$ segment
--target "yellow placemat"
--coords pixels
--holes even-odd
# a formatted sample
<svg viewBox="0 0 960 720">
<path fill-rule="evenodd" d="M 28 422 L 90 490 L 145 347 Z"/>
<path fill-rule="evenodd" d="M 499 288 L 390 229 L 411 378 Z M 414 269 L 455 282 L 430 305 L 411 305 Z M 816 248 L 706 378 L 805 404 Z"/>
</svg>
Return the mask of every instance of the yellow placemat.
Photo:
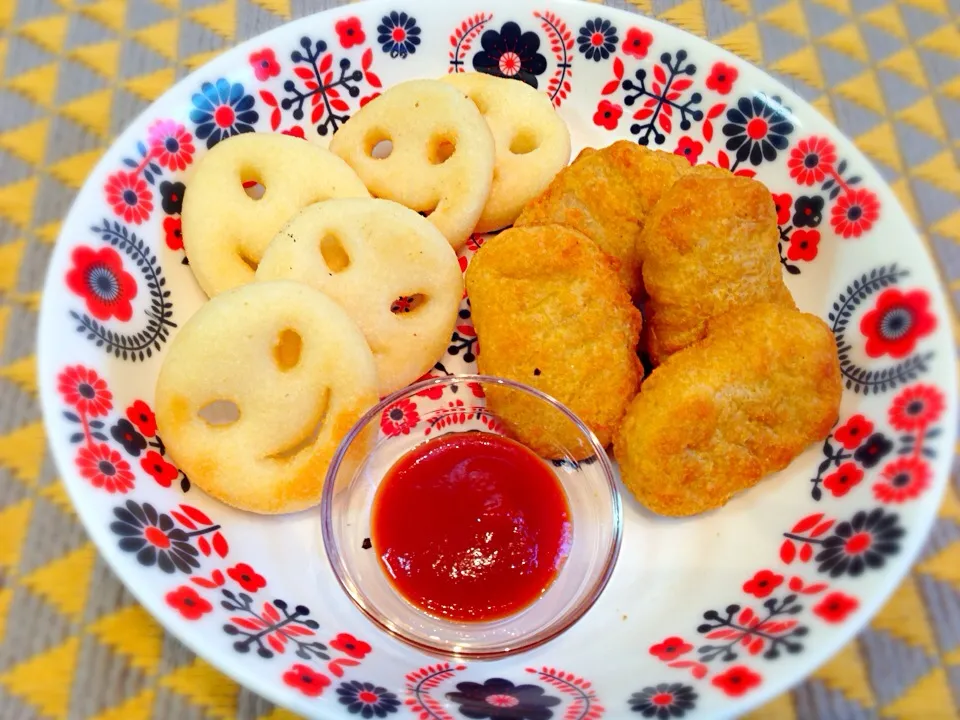
<svg viewBox="0 0 960 720">
<path fill-rule="evenodd" d="M 70 200 L 114 134 L 172 83 L 222 49 L 283 22 L 338 3 L 303 0 L 0 0 L 0 719 L 45 717 L 110 720 L 291 717 L 223 677 L 168 636 L 133 600 L 98 557 L 73 512 L 48 457 L 36 397 L 34 332 L 45 264 Z M 705 37 L 770 70 L 834 120 L 878 166 L 933 249 L 952 293 L 960 290 L 960 0 L 641 0 L 631 3 L 611 0 L 610 4 L 649 14 Z M 960 502 L 954 483 L 919 565 L 865 632 L 798 689 L 775 700 L 755 716 L 780 719 L 955 718 L 960 700 Z"/>
</svg>

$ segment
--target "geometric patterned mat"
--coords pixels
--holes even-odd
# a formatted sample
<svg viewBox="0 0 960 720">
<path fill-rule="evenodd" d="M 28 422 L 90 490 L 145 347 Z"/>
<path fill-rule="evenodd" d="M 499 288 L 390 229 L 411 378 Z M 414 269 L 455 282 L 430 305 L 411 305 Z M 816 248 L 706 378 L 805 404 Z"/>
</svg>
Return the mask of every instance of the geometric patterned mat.
<svg viewBox="0 0 960 720">
<path fill-rule="evenodd" d="M 286 21 L 337 4 L 320 0 L 0 0 L 0 719 L 44 718 L 98 720 L 204 719 L 278 720 L 294 717 L 235 685 L 170 637 L 142 610 L 100 559 L 73 512 L 47 451 L 35 392 L 35 334 L 41 287 L 50 250 L 73 196 L 113 136 L 171 84 L 225 48 Z M 610 4 L 648 14 L 712 40 L 771 72 L 836 122 L 874 162 L 928 242 L 956 302 L 960 286 L 960 0 L 610 0 Z M 847 720 L 874 718 L 947 719 L 960 715 L 960 496 L 956 476 L 919 564 L 865 632 L 802 685 L 755 713 L 755 718 Z"/>
</svg>

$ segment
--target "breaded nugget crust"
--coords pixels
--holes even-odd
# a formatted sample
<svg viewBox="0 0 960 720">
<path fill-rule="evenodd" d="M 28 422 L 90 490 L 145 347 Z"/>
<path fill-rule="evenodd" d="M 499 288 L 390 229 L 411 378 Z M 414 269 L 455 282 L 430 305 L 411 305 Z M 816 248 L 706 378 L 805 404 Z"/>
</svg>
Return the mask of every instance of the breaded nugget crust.
<svg viewBox="0 0 960 720">
<path fill-rule="evenodd" d="M 585 234 L 619 263 L 619 277 L 632 296 L 638 296 L 642 287 L 640 273 L 641 259 L 637 253 L 637 243 L 647 215 L 656 205 L 664 191 L 691 169 L 687 159 L 670 153 L 650 150 L 631 141 L 621 140 L 601 149 L 585 148 L 572 164 L 559 172 L 546 190 L 527 205 L 515 223 L 515 227 L 555 223 L 568 226 Z"/>
<path fill-rule="evenodd" d="M 609 258 L 583 234 L 559 224 L 509 229 L 486 243 L 473 258 L 465 275 L 480 350 L 477 362 L 480 372 L 515 380 L 538 388 L 566 405 L 593 430 L 603 445 L 608 444 L 638 386 L 642 369 L 635 353 L 642 319 L 617 277 Z M 490 406 L 517 435 L 519 439 L 545 455 L 555 447 L 550 438 L 561 437 L 568 447 L 593 452 L 573 439 L 568 440 L 572 426 L 560 416 L 544 417 L 539 408 L 516 396 L 496 397 L 491 393 Z"/>
<path fill-rule="evenodd" d="M 752 486 L 768 474 L 784 468 L 812 442 L 824 439 L 837 419 L 842 387 L 834 335 L 821 319 L 780 305 L 764 302 L 710 321 L 707 338 L 673 355 L 650 375 L 629 408 L 613 444 L 624 484 L 649 510 L 668 516 L 689 516 L 724 505 L 734 494 Z"/>
<path fill-rule="evenodd" d="M 761 302 L 772 302 L 794 308 L 795 304 L 784 282 L 777 249 L 779 237 L 775 209 L 770 192 L 764 185 L 751 179 L 697 170 L 686 175 L 667 190 L 649 217 L 639 243 L 643 260 L 643 282 L 649 297 L 646 308 L 649 334 L 648 350 L 654 364 L 658 364 L 671 354 L 702 338 L 709 319 L 735 309 Z"/>
</svg>

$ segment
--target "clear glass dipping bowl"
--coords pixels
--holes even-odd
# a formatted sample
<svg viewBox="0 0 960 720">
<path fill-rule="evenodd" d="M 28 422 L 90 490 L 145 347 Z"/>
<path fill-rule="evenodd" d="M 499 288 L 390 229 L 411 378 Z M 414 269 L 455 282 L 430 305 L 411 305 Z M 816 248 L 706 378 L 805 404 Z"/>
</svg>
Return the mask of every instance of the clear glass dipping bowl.
<svg viewBox="0 0 960 720">
<path fill-rule="evenodd" d="M 327 473 L 321 507 L 324 547 L 337 579 L 359 609 L 377 625 L 400 640 L 428 652 L 467 659 L 491 659 L 519 653 L 545 643 L 571 627 L 596 601 L 611 576 L 620 547 L 622 526 L 621 503 L 611 463 L 595 436 L 575 415 L 549 396 L 522 384 L 489 376 L 463 375 L 424 380 L 386 398 L 364 416 L 341 443 Z M 539 442 L 553 448 L 545 462 L 555 473 L 565 493 L 572 518 L 572 541 L 567 558 L 552 584 L 533 603 L 514 615 L 488 622 L 457 622 L 431 615 L 406 601 L 389 580 L 372 546 L 371 512 L 378 485 L 397 460 L 420 444 L 446 434 L 473 431 L 503 435 L 520 441 L 486 405 L 489 396 L 497 407 L 518 401 L 548 421 L 538 427 Z M 543 433 L 546 426 L 557 428 L 554 435 Z"/>
</svg>

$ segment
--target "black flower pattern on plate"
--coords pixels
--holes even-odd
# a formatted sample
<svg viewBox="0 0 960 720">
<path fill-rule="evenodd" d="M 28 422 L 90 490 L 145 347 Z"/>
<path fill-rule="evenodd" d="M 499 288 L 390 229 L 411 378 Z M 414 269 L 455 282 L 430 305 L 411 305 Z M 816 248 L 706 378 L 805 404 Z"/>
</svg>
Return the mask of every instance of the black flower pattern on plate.
<svg viewBox="0 0 960 720">
<path fill-rule="evenodd" d="M 616 51 L 616 47 L 619 40 L 616 29 L 609 20 L 598 18 L 591 20 L 587 20 L 584 26 L 580 28 L 577 41 L 579 51 L 589 60 L 600 61 L 608 58 Z"/>
<path fill-rule="evenodd" d="M 173 215 L 180 214 L 182 210 L 183 199 L 185 190 L 185 186 L 183 182 L 178 182 L 162 181 L 159 187 L 161 195 L 163 211 L 168 215 Z"/>
<path fill-rule="evenodd" d="M 537 33 L 531 31 L 523 32 L 517 22 L 506 22 L 499 31 L 493 30 L 486 30 L 481 37 L 482 50 L 473 56 L 473 65 L 475 70 L 499 77 L 519 79 L 537 89 L 539 76 L 546 71 L 547 63 L 545 56 L 538 52 L 541 40 Z"/>
<path fill-rule="evenodd" d="M 691 687 L 678 683 L 662 683 L 655 686 L 646 687 L 642 691 L 634 693 L 628 701 L 631 709 L 646 718 L 656 718 L 660 720 L 683 717 L 686 713 L 695 707 L 698 696 Z"/>
<path fill-rule="evenodd" d="M 898 553 L 900 549 L 900 541 L 905 532 L 899 521 L 899 516 L 894 513 L 885 513 L 881 507 L 869 512 L 861 511 L 856 513 L 851 520 L 839 523 L 835 528 L 832 535 L 823 541 L 822 548 L 814 559 L 819 563 L 818 572 L 829 573 L 831 577 L 838 577 L 844 574 L 859 576 L 868 568 L 873 569 L 881 568 L 885 563 L 886 557 Z"/>
<path fill-rule="evenodd" d="M 824 206 L 824 198 L 817 196 L 799 196 L 794 203 L 794 214 L 792 220 L 795 227 L 804 227 L 815 228 L 821 223 Z"/>
<path fill-rule="evenodd" d="M 726 114 L 727 122 L 723 127 L 723 133 L 727 138 L 726 149 L 736 153 L 737 163 L 749 161 L 754 166 L 760 165 L 762 161 L 775 161 L 778 152 L 786 149 L 789 143 L 787 136 L 793 132 L 794 126 L 788 118 L 789 109 L 783 106 L 779 97 L 775 96 L 769 97 L 762 93 L 757 93 L 751 97 L 744 97 L 739 99 L 736 106 L 728 109 Z"/>
<path fill-rule="evenodd" d="M 110 430 L 111 436 L 120 444 L 121 444 L 126 452 L 134 457 L 138 457 L 143 450 L 147 448 L 147 442 L 143 435 L 136 429 L 130 421 L 124 418 L 119 420 Z"/>
<path fill-rule="evenodd" d="M 866 441 L 858 448 L 854 454 L 854 459 L 861 464 L 864 468 L 869 469 L 874 467 L 893 450 L 893 443 L 883 433 L 874 433 L 868 437 Z"/>
<path fill-rule="evenodd" d="M 421 31 L 416 23 L 416 19 L 404 12 L 391 11 L 388 15 L 383 16 L 380 23 L 377 27 L 377 41 L 381 46 L 382 51 L 389 54 L 391 58 L 406 58 L 409 54 L 413 54 L 421 41 L 420 35 Z"/>
<path fill-rule="evenodd" d="M 397 712 L 401 703 L 395 694 L 387 691 L 384 687 L 378 686 L 369 682 L 349 681 L 341 684 L 336 690 L 339 702 L 346 707 L 347 711 L 352 714 L 357 714 L 364 718 L 385 718 L 388 714 Z"/>
<path fill-rule="evenodd" d="M 144 566 L 156 565 L 163 571 L 171 574 L 178 570 L 184 573 L 189 574 L 200 565 L 197 559 L 198 551 L 189 543 L 189 539 L 185 531 L 176 527 L 171 517 L 164 513 L 160 513 L 149 503 L 139 504 L 129 499 L 124 507 L 114 507 L 114 514 L 117 520 L 110 524 L 111 531 L 122 538 L 119 542 L 120 549 L 126 552 L 135 552 L 137 561 Z"/>
<path fill-rule="evenodd" d="M 547 720 L 553 716 L 551 708 L 561 703 L 561 699 L 545 694 L 543 688 L 537 685 L 527 684 L 516 685 L 511 681 L 500 678 L 490 678 L 482 684 L 474 682 L 462 682 L 457 684 L 457 692 L 447 693 L 446 697 L 458 705 L 461 715 L 474 720 Z"/>
</svg>

